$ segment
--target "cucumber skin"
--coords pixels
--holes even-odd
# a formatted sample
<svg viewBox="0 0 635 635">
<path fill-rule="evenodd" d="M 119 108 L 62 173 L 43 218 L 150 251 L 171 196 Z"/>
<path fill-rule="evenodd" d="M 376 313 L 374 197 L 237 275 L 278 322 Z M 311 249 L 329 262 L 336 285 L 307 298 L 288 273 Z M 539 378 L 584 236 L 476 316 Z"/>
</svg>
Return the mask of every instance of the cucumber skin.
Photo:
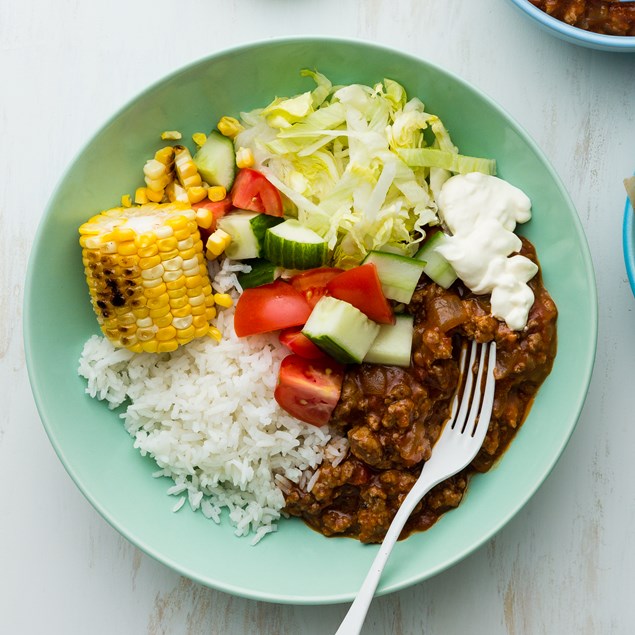
<svg viewBox="0 0 635 635">
<path fill-rule="evenodd" d="M 266 231 L 264 239 L 263 254 L 266 259 L 283 268 L 302 270 L 317 268 L 325 265 L 328 260 L 328 244 L 316 234 L 320 241 L 312 243 L 296 241 L 274 232 Z M 287 220 L 288 225 L 293 221 Z"/>
<path fill-rule="evenodd" d="M 348 303 L 329 296 L 324 296 L 318 301 L 304 327 L 302 333 L 309 339 L 337 361 L 344 363 L 361 363 L 377 335 L 380 327 L 356 308 Z M 357 344 L 352 348 L 348 345 L 352 338 L 357 338 Z"/>
<path fill-rule="evenodd" d="M 349 352 L 327 336 L 310 336 L 303 331 L 303 334 L 312 342 L 328 355 L 338 362 L 345 364 L 359 364 L 361 361 L 349 353 Z"/>
<path fill-rule="evenodd" d="M 263 253 L 266 236 L 269 229 L 276 226 L 284 221 L 285 218 L 268 215 L 263 213 L 253 219 L 250 224 L 259 246 L 260 250 L 259 256 Z"/>
<path fill-rule="evenodd" d="M 194 155 L 193 160 L 203 180 L 210 185 L 221 185 L 228 191 L 231 189 L 237 172 L 234 146 L 232 140 L 213 130 L 208 136 L 206 142 Z"/>
<path fill-rule="evenodd" d="M 249 264 L 253 269 L 247 273 L 240 273 L 237 277 L 239 283 L 243 289 L 253 288 L 274 282 L 279 276 L 279 268 L 273 264 L 264 259 L 259 258 L 244 260 L 242 264 Z"/>
<path fill-rule="evenodd" d="M 232 241 L 227 248 L 225 253 L 230 258 L 238 260 L 253 259 L 258 258 L 262 255 L 264 238 L 267 229 L 280 223 L 283 219 L 258 213 L 239 210 L 226 215 L 218 221 L 218 227 L 232 236 Z M 246 227 L 237 227 L 237 223 L 245 223 Z M 248 232 L 251 236 L 245 236 Z"/>
</svg>

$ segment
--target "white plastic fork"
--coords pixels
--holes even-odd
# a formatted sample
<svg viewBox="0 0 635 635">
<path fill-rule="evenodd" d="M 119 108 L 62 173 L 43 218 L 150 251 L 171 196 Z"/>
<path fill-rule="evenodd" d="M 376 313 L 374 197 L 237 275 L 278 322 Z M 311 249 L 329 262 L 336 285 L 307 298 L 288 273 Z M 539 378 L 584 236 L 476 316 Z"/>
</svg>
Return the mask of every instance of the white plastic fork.
<svg viewBox="0 0 635 635">
<path fill-rule="evenodd" d="M 473 460 L 483 443 L 490 421 L 495 387 L 494 372 L 496 364 L 496 343 L 484 344 L 472 342 L 466 371 L 467 350 L 463 349 L 460 360 L 460 372 L 461 378 L 457 392 L 454 397 L 450 415 L 428 461 L 424 465 L 417 481 L 402 503 L 393 520 L 365 579 L 354 601 L 335 635 L 359 635 L 383 570 L 391 551 L 412 511 L 427 492 L 445 479 L 459 472 Z M 474 382 L 474 366 L 477 356 L 479 361 Z M 485 383 L 483 388 L 483 376 L 485 372 Z"/>
</svg>

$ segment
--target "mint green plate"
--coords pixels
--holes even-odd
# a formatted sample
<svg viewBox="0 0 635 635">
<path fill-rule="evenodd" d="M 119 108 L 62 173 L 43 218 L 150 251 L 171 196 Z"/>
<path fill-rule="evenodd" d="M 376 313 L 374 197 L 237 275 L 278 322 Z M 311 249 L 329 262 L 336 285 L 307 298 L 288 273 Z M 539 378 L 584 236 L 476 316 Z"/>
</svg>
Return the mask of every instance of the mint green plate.
<svg viewBox="0 0 635 635">
<path fill-rule="evenodd" d="M 121 193 L 132 192 L 140 181 L 143 163 L 158 148 L 160 132 L 178 128 L 188 140 L 193 132 L 212 129 L 221 116 L 264 105 L 273 98 L 309 89 L 312 83 L 298 74 L 303 67 L 317 68 L 338 83 L 374 83 L 388 76 L 403 83 L 411 96 L 420 96 L 430 111 L 440 115 L 463 153 L 497 158 L 500 176 L 525 190 L 533 200 L 535 218 L 522 230 L 537 246 L 547 286 L 559 307 L 559 350 L 553 372 L 540 391 L 526 423 L 498 466 L 490 473 L 474 478 L 462 506 L 443 517 L 433 528 L 397 544 L 378 591 L 387 594 L 428 578 L 466 557 L 502 527 L 524 505 L 553 468 L 576 424 L 589 385 L 596 344 L 597 318 L 596 290 L 589 252 L 576 212 L 558 177 L 526 133 L 489 98 L 453 75 L 414 57 L 366 43 L 319 38 L 301 38 L 258 43 L 219 53 L 174 73 L 145 91 L 119 112 L 91 139 L 64 175 L 41 221 L 30 259 L 26 285 L 24 326 L 27 363 L 34 395 L 47 435 L 71 477 L 99 513 L 131 542 L 156 559 L 202 584 L 241 596 L 284 603 L 317 604 L 352 600 L 377 550 L 350 539 L 326 539 L 295 520 L 281 521 L 279 531 L 252 548 L 247 539 L 237 539 L 226 521 L 219 526 L 188 509 L 170 513 L 176 499 L 166 496 L 167 480 L 152 478 L 153 462 L 137 454 L 116 413 L 84 394 L 85 382 L 76 375 L 77 362 L 85 339 L 98 331 L 85 284 L 77 232 L 78 225 L 97 211 L 118 204 Z"/>
</svg>

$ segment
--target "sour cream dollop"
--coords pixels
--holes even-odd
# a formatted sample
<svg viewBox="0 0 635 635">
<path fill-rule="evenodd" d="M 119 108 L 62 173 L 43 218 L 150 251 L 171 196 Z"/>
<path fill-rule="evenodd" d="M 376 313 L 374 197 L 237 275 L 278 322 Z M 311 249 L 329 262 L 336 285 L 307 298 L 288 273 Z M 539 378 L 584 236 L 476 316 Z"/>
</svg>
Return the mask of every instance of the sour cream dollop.
<svg viewBox="0 0 635 635">
<path fill-rule="evenodd" d="M 464 175 L 455 175 L 445 182 L 438 197 L 439 214 L 452 234 L 438 250 L 450 263 L 463 282 L 476 294 L 491 294 L 491 309 L 493 315 L 505 321 L 511 330 L 522 330 L 526 325 L 529 311 L 534 301 L 534 294 L 526 283 L 539 271 L 537 265 L 524 256 L 511 254 L 520 250 L 522 244 L 520 238 L 514 234 L 515 224 L 527 222 L 531 217 L 531 201 L 521 190 L 499 178 L 479 173 L 471 173 Z"/>
</svg>

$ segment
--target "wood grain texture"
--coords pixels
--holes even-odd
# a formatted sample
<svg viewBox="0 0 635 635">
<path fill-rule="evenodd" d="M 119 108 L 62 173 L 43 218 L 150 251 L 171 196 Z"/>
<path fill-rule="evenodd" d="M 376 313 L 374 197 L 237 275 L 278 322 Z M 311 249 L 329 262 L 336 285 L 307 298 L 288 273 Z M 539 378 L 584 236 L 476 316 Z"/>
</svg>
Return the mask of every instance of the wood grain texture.
<svg viewBox="0 0 635 635">
<path fill-rule="evenodd" d="M 89 136 L 130 97 L 171 70 L 216 50 L 253 40 L 286 35 L 313 34 L 360 38 L 392 46 L 446 67 L 488 93 L 515 117 L 537 141 L 570 191 L 586 231 L 596 270 L 600 304 L 600 336 L 593 381 L 578 427 L 559 464 L 532 500 L 495 538 L 465 561 L 431 580 L 373 602 L 364 633 L 405 635 L 470 633 L 496 635 L 555 634 L 627 634 L 635 632 L 635 607 L 630 591 L 635 560 L 632 537 L 635 518 L 633 380 L 635 376 L 635 302 L 628 287 L 621 254 L 620 229 L 625 196 L 621 180 L 635 170 L 635 56 L 600 53 L 567 45 L 535 29 L 505 0 L 180 0 L 112 0 L 108 3 L 1 0 L 0 5 L 0 349 L 0 477 L 6 485 L 0 492 L 0 633 L 84 635 L 128 634 L 318 635 L 335 632 L 346 606 L 300 607 L 271 605 L 237 598 L 199 586 L 155 562 L 124 540 L 93 510 L 66 475 L 41 426 L 28 385 L 21 334 L 22 293 L 28 253 L 42 210 L 65 166 Z"/>
</svg>

